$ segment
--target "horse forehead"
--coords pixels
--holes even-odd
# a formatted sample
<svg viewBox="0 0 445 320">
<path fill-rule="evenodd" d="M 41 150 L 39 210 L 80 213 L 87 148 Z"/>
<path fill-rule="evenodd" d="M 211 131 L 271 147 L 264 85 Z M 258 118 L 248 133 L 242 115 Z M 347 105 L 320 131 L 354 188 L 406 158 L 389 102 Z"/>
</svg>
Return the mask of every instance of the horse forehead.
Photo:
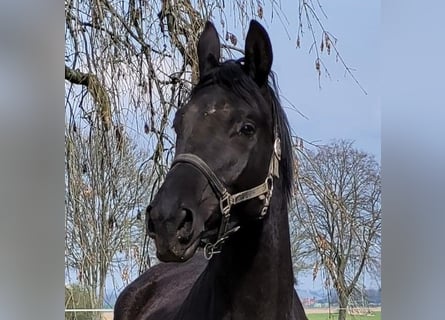
<svg viewBox="0 0 445 320">
<path fill-rule="evenodd" d="M 190 121 L 194 118 L 199 119 L 204 115 L 205 117 L 212 118 L 207 116 L 220 117 L 223 119 L 228 116 L 234 114 L 255 114 L 259 117 L 268 115 L 264 113 L 263 107 L 259 105 L 257 100 L 252 97 L 248 98 L 242 98 L 229 90 L 216 86 L 210 86 L 212 87 L 205 88 L 189 102 L 185 111 L 187 117 Z"/>
<path fill-rule="evenodd" d="M 191 116 L 196 115 L 205 115 L 203 116 L 214 115 L 224 113 L 229 113 L 235 110 L 234 105 L 227 100 L 228 99 L 223 99 L 214 97 L 209 99 L 193 101 L 191 102 L 187 111 L 189 112 Z"/>
</svg>

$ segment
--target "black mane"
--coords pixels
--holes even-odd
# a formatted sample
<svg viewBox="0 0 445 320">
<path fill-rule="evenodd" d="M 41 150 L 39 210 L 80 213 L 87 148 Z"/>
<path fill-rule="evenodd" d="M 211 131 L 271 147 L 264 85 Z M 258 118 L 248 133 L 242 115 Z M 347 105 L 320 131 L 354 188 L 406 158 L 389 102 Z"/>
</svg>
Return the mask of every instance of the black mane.
<svg viewBox="0 0 445 320">
<path fill-rule="evenodd" d="M 285 198 L 289 202 L 292 195 L 293 185 L 293 154 L 292 150 L 290 129 L 287 117 L 282 107 L 277 93 L 278 89 L 274 73 L 271 72 L 269 76 L 269 83 L 263 88 L 259 88 L 253 79 L 247 75 L 243 69 L 243 59 L 237 60 L 228 60 L 220 64 L 208 72 L 193 89 L 190 96 L 192 96 L 198 91 L 205 87 L 215 84 L 224 87 L 233 92 L 240 98 L 251 104 L 252 99 L 259 101 L 266 98 L 267 103 L 272 106 L 273 121 L 277 121 L 278 133 L 281 140 L 281 149 L 280 174 L 283 193 Z"/>
</svg>

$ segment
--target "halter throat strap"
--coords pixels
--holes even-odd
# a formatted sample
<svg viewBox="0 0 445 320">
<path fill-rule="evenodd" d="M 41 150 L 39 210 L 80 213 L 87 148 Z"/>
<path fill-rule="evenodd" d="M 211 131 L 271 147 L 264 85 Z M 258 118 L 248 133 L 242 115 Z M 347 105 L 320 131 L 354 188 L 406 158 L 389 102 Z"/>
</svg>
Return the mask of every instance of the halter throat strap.
<svg viewBox="0 0 445 320">
<path fill-rule="evenodd" d="M 172 167 L 180 163 L 187 163 L 192 165 L 202 173 L 207 179 L 212 187 L 218 198 L 222 217 L 218 233 L 218 237 L 215 243 L 206 243 L 204 250 L 204 255 L 209 260 L 215 253 L 219 253 L 223 242 L 233 233 L 239 230 L 240 226 L 237 225 L 229 229 L 229 225 L 232 206 L 245 201 L 257 198 L 263 201 L 263 206 L 260 212 L 259 219 L 263 219 L 268 210 L 273 190 L 273 177 L 279 178 L 279 162 L 281 158 L 280 140 L 276 134 L 275 136 L 274 146 L 269 166 L 269 170 L 264 182 L 257 186 L 240 192 L 235 194 L 230 194 L 227 190 L 225 186 L 208 165 L 199 156 L 189 153 L 180 154 L 176 156 L 172 164 Z"/>
</svg>

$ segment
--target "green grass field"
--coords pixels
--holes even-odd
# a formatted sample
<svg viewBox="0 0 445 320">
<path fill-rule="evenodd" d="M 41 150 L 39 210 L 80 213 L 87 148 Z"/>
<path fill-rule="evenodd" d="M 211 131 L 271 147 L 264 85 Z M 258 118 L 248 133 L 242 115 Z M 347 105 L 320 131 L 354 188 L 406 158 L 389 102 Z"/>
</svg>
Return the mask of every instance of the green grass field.
<svg viewBox="0 0 445 320">
<path fill-rule="evenodd" d="M 346 319 L 349 320 L 381 320 L 381 312 L 374 312 L 370 315 L 348 315 Z M 331 314 L 331 317 L 329 317 L 329 314 L 307 314 L 307 316 L 309 320 L 337 320 L 338 318 L 338 314 L 333 313 L 335 314 Z"/>
</svg>

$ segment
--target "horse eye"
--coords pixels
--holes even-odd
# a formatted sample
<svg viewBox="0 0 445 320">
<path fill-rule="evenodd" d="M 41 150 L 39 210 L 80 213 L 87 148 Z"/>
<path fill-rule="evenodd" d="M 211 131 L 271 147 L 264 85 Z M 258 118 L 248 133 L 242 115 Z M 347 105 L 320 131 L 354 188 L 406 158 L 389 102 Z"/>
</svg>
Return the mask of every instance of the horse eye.
<svg viewBox="0 0 445 320">
<path fill-rule="evenodd" d="M 240 132 L 240 133 L 245 135 L 247 136 L 251 136 L 255 133 L 255 129 L 256 130 L 254 125 L 250 123 L 246 123 L 241 127 Z"/>
</svg>

